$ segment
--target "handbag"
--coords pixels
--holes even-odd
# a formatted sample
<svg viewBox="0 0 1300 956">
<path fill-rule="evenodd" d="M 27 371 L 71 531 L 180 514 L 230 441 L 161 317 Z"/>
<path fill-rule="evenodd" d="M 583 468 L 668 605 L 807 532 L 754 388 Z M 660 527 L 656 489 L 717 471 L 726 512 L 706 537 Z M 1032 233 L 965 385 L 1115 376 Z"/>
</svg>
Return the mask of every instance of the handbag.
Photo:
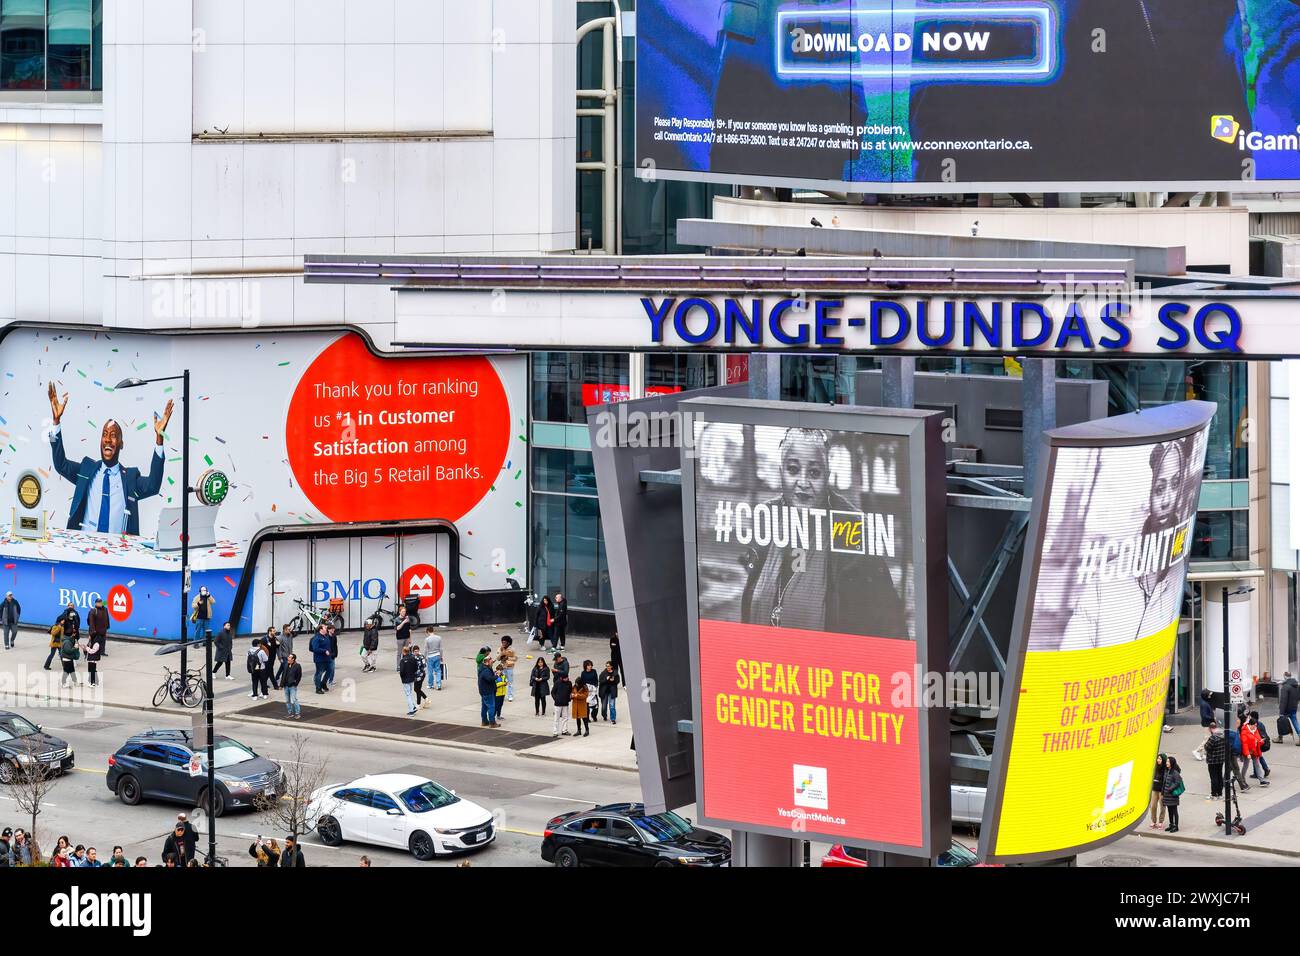
<svg viewBox="0 0 1300 956">
<path fill-rule="evenodd" d="M 1171 796 L 1176 797 L 1180 797 L 1185 791 L 1185 786 L 1181 778 L 1171 791 Z"/>
</svg>

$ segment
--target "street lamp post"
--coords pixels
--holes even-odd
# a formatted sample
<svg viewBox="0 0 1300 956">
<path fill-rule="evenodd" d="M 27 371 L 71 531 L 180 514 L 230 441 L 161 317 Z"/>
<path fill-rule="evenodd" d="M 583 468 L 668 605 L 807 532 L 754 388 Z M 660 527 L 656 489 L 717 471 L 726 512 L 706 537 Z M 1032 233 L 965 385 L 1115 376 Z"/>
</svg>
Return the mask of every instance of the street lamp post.
<svg viewBox="0 0 1300 956">
<path fill-rule="evenodd" d="M 181 380 L 182 384 L 182 446 L 181 565 L 180 609 L 181 659 L 180 668 L 183 680 L 188 671 L 188 622 L 190 585 L 189 542 L 189 499 L 194 490 L 189 485 L 190 437 L 190 371 L 186 368 L 181 375 L 149 379 L 133 378 L 122 381 L 117 387 L 122 390 L 161 382 Z M 206 677 L 204 703 L 207 743 L 207 806 L 209 841 L 209 863 L 215 862 L 216 853 L 215 816 L 214 716 L 213 657 L 212 652 L 213 638 L 210 620 L 205 626 L 205 661 Z"/>
<path fill-rule="evenodd" d="M 1222 654 L 1224 701 L 1223 701 L 1225 753 L 1224 774 L 1224 818 L 1225 834 L 1232 837 L 1234 820 L 1232 809 L 1234 758 L 1229 737 L 1232 717 L 1231 672 L 1229 642 L 1229 595 L 1247 594 L 1255 590 L 1253 586 L 1241 585 L 1231 592 L 1226 585 L 1222 589 Z"/>
</svg>

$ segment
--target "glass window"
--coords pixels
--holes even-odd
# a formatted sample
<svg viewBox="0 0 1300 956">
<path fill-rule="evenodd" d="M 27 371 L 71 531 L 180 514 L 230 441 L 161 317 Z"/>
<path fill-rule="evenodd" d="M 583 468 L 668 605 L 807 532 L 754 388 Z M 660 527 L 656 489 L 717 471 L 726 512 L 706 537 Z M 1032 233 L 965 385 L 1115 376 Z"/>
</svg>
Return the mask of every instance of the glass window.
<svg viewBox="0 0 1300 956">
<path fill-rule="evenodd" d="M 665 353 L 652 353 L 645 356 L 645 391 L 647 396 L 675 393 L 681 391 L 716 386 L 718 382 L 718 361 L 713 355 Z"/>
<path fill-rule="evenodd" d="M 427 782 L 402 792 L 399 796 L 407 809 L 414 813 L 422 813 L 452 805 L 460 800 L 455 795 L 434 783 Z"/>
<path fill-rule="evenodd" d="M 673 812 L 669 811 L 657 815 L 632 818 L 632 822 L 645 840 L 652 843 L 664 842 L 684 837 L 690 833 L 691 827 L 684 819 Z"/>
<path fill-rule="evenodd" d="M 597 499 L 593 497 L 550 494 L 533 494 L 533 586 L 540 593 L 563 592 L 571 606 L 612 611 L 612 600 Z"/>
<path fill-rule="evenodd" d="M 39 91 L 45 89 L 46 0 L 0 0 L 0 89 L 7 90 Z"/>
<path fill-rule="evenodd" d="M 235 741 L 228 739 L 224 740 L 217 740 L 214 745 L 214 758 L 216 770 L 257 758 L 256 754 L 243 745 Z"/>
<path fill-rule="evenodd" d="M 608 834 L 617 841 L 626 841 L 630 838 L 636 837 L 637 833 L 631 824 L 624 820 L 618 819 L 611 819 Z"/>
<path fill-rule="evenodd" d="M 37 733 L 37 728 L 23 717 L 16 715 L 8 715 L 0 720 L 0 741 L 5 741 Z"/>
<path fill-rule="evenodd" d="M 533 454 L 533 490 L 582 495 L 596 497 L 596 487 L 592 457 L 589 452 L 573 451 L 563 449 L 535 448 Z"/>
<path fill-rule="evenodd" d="M 533 355 L 533 382 L 532 407 L 534 421 L 586 424 L 586 408 L 591 405 L 628 400 L 630 396 L 630 357 L 624 353 L 538 352 Z"/>
<path fill-rule="evenodd" d="M 565 830 L 590 836 L 599 835 L 603 835 L 607 822 L 605 818 L 588 817 L 571 823 L 566 825 Z"/>
<path fill-rule="evenodd" d="M 399 809 L 395 800 L 387 794 L 377 791 L 370 791 L 371 803 L 372 807 L 378 810 L 386 812 L 391 809 Z"/>
<path fill-rule="evenodd" d="M 48 46 L 47 89 L 57 91 L 78 91 L 91 89 L 92 12 L 90 0 L 48 0 Z"/>
<path fill-rule="evenodd" d="M 1191 559 L 1227 561 L 1244 561 L 1249 559 L 1248 546 L 1248 511 L 1226 511 L 1222 512 L 1199 512 L 1194 525 Z"/>
</svg>

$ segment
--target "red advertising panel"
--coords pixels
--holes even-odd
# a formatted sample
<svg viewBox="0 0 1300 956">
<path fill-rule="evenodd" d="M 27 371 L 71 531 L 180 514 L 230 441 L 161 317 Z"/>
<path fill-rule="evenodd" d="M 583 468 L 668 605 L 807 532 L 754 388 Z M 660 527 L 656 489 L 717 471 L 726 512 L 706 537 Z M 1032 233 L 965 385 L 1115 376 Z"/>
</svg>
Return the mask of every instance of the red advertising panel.
<svg viewBox="0 0 1300 956">
<path fill-rule="evenodd" d="M 915 690 L 920 673 L 930 671 L 928 631 L 945 637 L 942 578 L 936 588 L 927 556 L 936 546 L 943 555 L 942 498 L 934 506 L 932 471 L 943 459 L 928 453 L 931 425 L 923 412 L 873 413 L 850 409 L 818 410 L 772 403 L 731 405 L 704 399 L 694 422 L 696 444 L 688 461 L 695 571 L 695 658 L 700 694 L 695 715 L 700 813 L 709 822 L 772 834 L 810 836 L 924 856 L 931 855 L 938 830 L 949 827 L 946 748 L 932 746 L 935 733 L 946 730 L 946 710 L 922 707 Z"/>
</svg>

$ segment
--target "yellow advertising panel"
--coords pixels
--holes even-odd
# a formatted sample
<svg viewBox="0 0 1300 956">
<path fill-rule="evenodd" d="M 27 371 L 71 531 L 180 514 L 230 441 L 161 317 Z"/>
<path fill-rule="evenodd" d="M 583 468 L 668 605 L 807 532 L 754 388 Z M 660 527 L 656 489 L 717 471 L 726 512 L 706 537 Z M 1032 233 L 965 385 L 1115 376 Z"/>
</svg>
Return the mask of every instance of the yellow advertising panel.
<svg viewBox="0 0 1300 956">
<path fill-rule="evenodd" d="M 1010 862 L 1063 857 L 1111 841 L 1138 824 L 1149 801 L 1151 775 L 1159 747 L 1205 455 L 1211 404 L 1190 402 L 1052 432 L 1049 471 L 1034 506 L 1033 553 L 1026 557 L 1016 638 L 1010 659 L 981 841 L 983 857 Z"/>
</svg>

